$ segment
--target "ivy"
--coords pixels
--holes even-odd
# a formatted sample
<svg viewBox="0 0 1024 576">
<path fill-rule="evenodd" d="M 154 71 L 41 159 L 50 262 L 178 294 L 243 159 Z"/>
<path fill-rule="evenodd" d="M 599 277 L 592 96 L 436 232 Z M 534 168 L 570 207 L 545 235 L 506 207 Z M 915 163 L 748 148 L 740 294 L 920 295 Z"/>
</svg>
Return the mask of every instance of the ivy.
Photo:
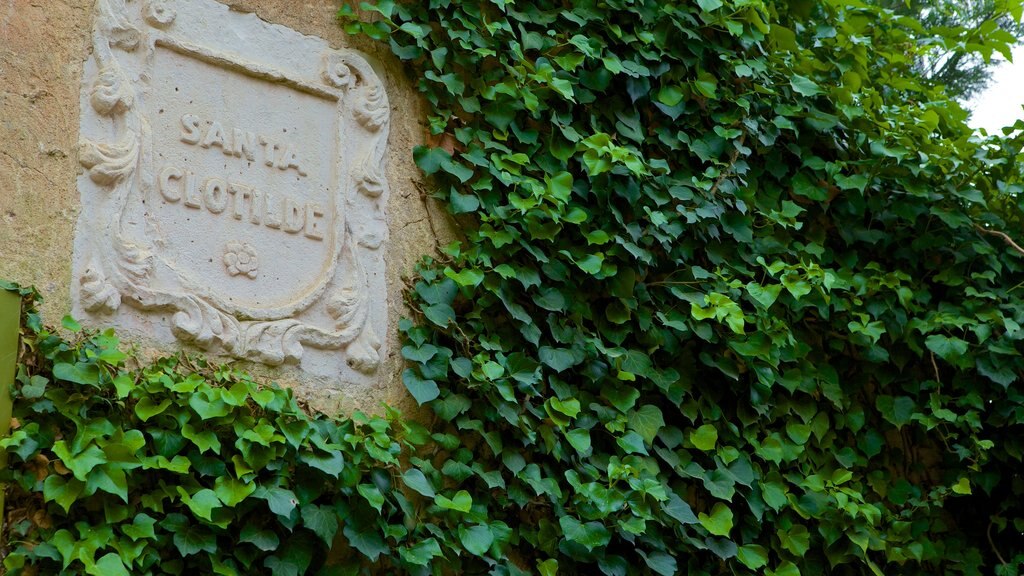
<svg viewBox="0 0 1024 576">
<path fill-rule="evenodd" d="M 869 3 L 743 0 L 560 2 L 380 2 L 340 12 L 345 30 L 387 43 L 408 65 L 430 108 L 430 144 L 410 151 L 440 197 L 464 224 L 465 238 L 423 264 L 408 293 L 415 317 L 402 321 L 405 386 L 435 417 L 428 428 L 388 411 L 381 417 L 331 418 L 306 414 L 288 391 L 258 384 L 240 371 L 180 355 L 137 367 L 110 332 L 85 333 L 69 319 L 70 341 L 57 336 L 28 309 L 13 435 L 0 443 L 10 457 L 6 569 L 13 574 L 320 574 L 385 573 L 802 575 L 823 574 L 1017 574 L 1024 565 L 1022 344 L 1024 267 L 1020 131 L 984 138 L 965 126 L 966 111 L 913 68 L 929 45 L 917 21 Z M 997 26 L 981 26 L 962 44 L 959 29 L 944 30 L 950 49 L 982 54 L 1009 48 Z M 1019 1 L 1001 7 L 1019 21 Z"/>
<path fill-rule="evenodd" d="M 512 527 L 516 538 L 491 546 L 491 561 L 475 564 L 490 573 L 717 574 L 1016 574 L 1024 564 L 1020 426 L 1024 424 L 1021 283 L 1021 135 L 978 137 L 965 125 L 966 111 L 914 68 L 939 33 L 946 47 L 982 55 L 1007 49 L 1010 39 L 997 26 L 937 31 L 872 3 L 758 1 L 517 3 L 496 1 L 481 3 L 380 1 L 340 12 L 346 31 L 389 42 L 430 105 L 430 142 L 412 155 L 464 226 L 466 240 L 425 262 L 410 294 L 419 316 L 404 324 L 407 387 L 473 455 L 422 471 L 432 486 L 456 486 L 472 496 L 471 514 Z M 1022 5 L 1011 1 L 1000 8 L 1016 22 Z"/>
<path fill-rule="evenodd" d="M 236 369 L 182 356 L 165 358 L 141 367 L 129 367 L 113 331 L 85 333 L 70 317 L 62 325 L 76 334 L 70 341 L 43 327 L 34 308 L 36 292 L 21 290 L 26 305 L 12 435 L 0 442 L 10 461 L 3 477 L 8 484 L 5 567 L 10 574 L 281 574 L 347 574 L 394 551 L 384 537 L 440 553 L 437 541 L 409 532 L 404 519 L 425 501 L 395 482 L 403 470 L 399 462 L 428 443 L 429 431 L 419 424 L 401 421 L 393 410 L 380 418 L 356 414 L 344 420 L 309 415 L 286 389 L 263 386 Z M 411 567 L 432 556 L 405 556 L 393 555 L 393 565 Z M 326 565 L 341 533 L 350 551 Z M 426 491 L 427 479 L 408 470 L 408 485 Z M 483 536 L 474 531 L 468 541 L 478 550 Z"/>
</svg>

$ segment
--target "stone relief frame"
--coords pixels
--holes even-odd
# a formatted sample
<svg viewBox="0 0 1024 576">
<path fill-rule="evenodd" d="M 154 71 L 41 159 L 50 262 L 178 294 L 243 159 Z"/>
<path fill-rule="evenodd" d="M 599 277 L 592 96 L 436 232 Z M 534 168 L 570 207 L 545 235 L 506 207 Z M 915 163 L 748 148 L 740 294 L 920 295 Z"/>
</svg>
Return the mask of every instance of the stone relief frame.
<svg viewBox="0 0 1024 576">
<path fill-rule="evenodd" d="M 346 379 L 368 381 L 380 365 L 387 312 L 383 246 L 388 234 L 385 208 L 389 192 L 384 170 L 390 115 L 389 103 L 380 79 L 364 58 L 355 52 L 331 49 L 324 41 L 260 21 L 255 15 L 234 13 L 212 0 L 97 0 L 90 58 L 83 79 L 82 126 L 79 157 L 85 172 L 79 182 L 83 208 L 76 234 L 73 299 L 76 313 L 141 332 L 161 322 L 169 323 L 174 339 L 216 353 L 270 365 L 301 364 L 302 368 L 327 377 L 338 365 L 307 358 L 309 348 L 341 358 Z M 272 267 L 243 236 L 229 242 L 209 260 L 223 261 L 223 277 L 212 282 L 166 255 L 167 238 L 153 204 L 175 202 L 183 171 L 155 165 L 161 146 L 154 143 L 151 111 L 146 101 L 154 98 L 154 62 L 165 50 L 199 66 L 214 66 L 267 84 L 269 90 L 282 86 L 333 105 L 338 154 L 323 187 L 330 195 L 323 205 L 308 203 L 305 209 L 305 233 L 325 255 L 310 269 L 308 290 L 266 305 L 236 301 L 229 290 L 210 287 L 216 283 L 253 282 Z M 202 186 L 210 213 L 213 199 L 226 202 L 228 182 L 209 179 Z M 275 167 L 307 175 L 281 151 Z M 269 38 L 270 49 L 237 48 L 234 39 L 259 46 L 262 36 Z M 231 189 L 236 219 L 240 217 L 241 194 Z M 230 20 L 233 39 L 219 27 Z M 297 50 L 274 49 L 288 44 L 299 45 Z M 249 197 L 251 215 L 257 191 Z M 243 160 L 241 144 L 233 153 Z M 264 226 L 273 226 L 266 211 Z M 275 162 L 268 152 L 267 167 Z"/>
</svg>

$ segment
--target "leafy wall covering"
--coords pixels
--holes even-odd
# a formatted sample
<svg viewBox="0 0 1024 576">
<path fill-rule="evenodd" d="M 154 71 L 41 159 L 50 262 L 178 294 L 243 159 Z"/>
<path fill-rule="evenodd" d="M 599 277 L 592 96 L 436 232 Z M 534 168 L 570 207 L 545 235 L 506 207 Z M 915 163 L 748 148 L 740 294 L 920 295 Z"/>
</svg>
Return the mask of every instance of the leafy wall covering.
<svg viewBox="0 0 1024 576">
<path fill-rule="evenodd" d="M 242 374 L 183 358 L 128 368 L 110 333 L 90 334 L 68 343 L 30 321 L 18 402 L 19 429 L 6 441 L 21 519 L 10 527 L 6 564 L 13 573 L 170 574 L 344 574 L 348 573 L 694 575 L 1016 574 L 1024 565 L 1024 367 L 1021 136 L 980 138 L 965 125 L 966 111 L 913 70 L 921 51 L 936 46 L 991 56 L 1014 40 L 993 24 L 933 37 L 914 20 L 859 1 L 533 2 L 435 1 L 341 10 L 347 31 L 385 41 L 409 65 L 432 109 L 433 144 L 412 153 L 466 229 L 467 239 L 424 265 L 408 295 L 418 317 L 403 322 L 406 387 L 437 416 L 427 428 L 388 416 L 337 420 L 307 416 L 284 391 L 260 387 Z M 1020 20 L 1020 2 L 1007 2 L 1004 10 Z"/>
</svg>

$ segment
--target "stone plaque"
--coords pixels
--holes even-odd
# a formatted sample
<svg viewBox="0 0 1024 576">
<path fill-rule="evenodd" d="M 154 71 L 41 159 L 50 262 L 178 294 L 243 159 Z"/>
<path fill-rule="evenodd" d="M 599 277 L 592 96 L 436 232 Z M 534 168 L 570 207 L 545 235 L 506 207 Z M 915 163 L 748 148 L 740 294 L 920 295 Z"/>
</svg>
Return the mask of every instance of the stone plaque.
<svg viewBox="0 0 1024 576">
<path fill-rule="evenodd" d="M 73 303 L 75 313 L 94 324 L 112 325 L 158 344 L 188 343 L 214 353 L 271 365 L 296 364 L 305 372 L 336 382 L 369 382 L 380 363 L 387 312 L 383 243 L 387 240 L 385 158 L 390 106 L 378 76 L 358 53 L 331 49 L 325 42 L 232 10 L 212 0 L 97 0 L 91 57 L 84 66 L 79 159 L 84 169 L 78 183 L 83 205 L 75 236 Z"/>
</svg>

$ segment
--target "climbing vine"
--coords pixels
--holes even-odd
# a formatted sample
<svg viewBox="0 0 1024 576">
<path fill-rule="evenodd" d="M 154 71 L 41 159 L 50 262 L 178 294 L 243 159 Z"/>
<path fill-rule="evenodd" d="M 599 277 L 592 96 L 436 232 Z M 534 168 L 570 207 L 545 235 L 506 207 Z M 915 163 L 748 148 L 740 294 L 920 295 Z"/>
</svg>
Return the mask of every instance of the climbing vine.
<svg viewBox="0 0 1024 576">
<path fill-rule="evenodd" d="M 914 72 L 921 51 L 939 45 L 988 57 L 1011 42 L 995 25 L 944 32 L 926 44 L 917 21 L 860 1 L 531 2 L 431 1 L 343 8 L 345 30 L 389 43 L 430 103 L 430 145 L 411 151 L 436 192 L 465 226 L 465 239 L 425 262 L 408 289 L 416 317 L 402 321 L 405 386 L 437 416 L 429 427 L 387 416 L 333 419 L 305 414 L 286 391 L 261 386 L 238 371 L 179 356 L 136 368 L 109 332 L 82 334 L 70 342 L 29 321 L 16 402 L 18 426 L 6 446 L 14 488 L 5 565 L 12 573 L 215 574 L 763 574 L 771 576 L 882 574 L 1017 574 L 1024 565 L 1024 389 L 1021 384 L 1024 269 L 1020 132 L 986 138 L 972 134 L 961 106 Z M 1020 2 L 1006 2 L 1002 9 L 1019 21 Z"/>
<path fill-rule="evenodd" d="M 1022 308 L 1021 136 L 980 139 L 966 126 L 962 106 L 917 76 L 913 62 L 936 46 L 981 54 L 1006 53 L 1014 39 L 992 21 L 973 30 L 924 30 L 915 20 L 860 1 L 699 0 L 692 2 L 378 2 L 362 15 L 343 9 L 346 29 L 385 41 L 410 67 L 433 111 L 429 124 L 433 142 L 414 154 L 454 213 L 468 217 L 467 240 L 427 266 L 413 289 L 422 316 L 405 327 L 406 386 L 474 449 L 474 463 L 504 479 L 498 490 L 483 478 L 426 470 L 439 484 L 465 487 L 491 521 L 513 526 L 513 536 L 492 548 L 495 561 L 508 553 L 515 568 L 545 574 L 1015 574 L 1024 566 L 1022 448 Z M 1011 19 L 1021 20 L 1020 2 L 1001 5 Z"/>
</svg>

